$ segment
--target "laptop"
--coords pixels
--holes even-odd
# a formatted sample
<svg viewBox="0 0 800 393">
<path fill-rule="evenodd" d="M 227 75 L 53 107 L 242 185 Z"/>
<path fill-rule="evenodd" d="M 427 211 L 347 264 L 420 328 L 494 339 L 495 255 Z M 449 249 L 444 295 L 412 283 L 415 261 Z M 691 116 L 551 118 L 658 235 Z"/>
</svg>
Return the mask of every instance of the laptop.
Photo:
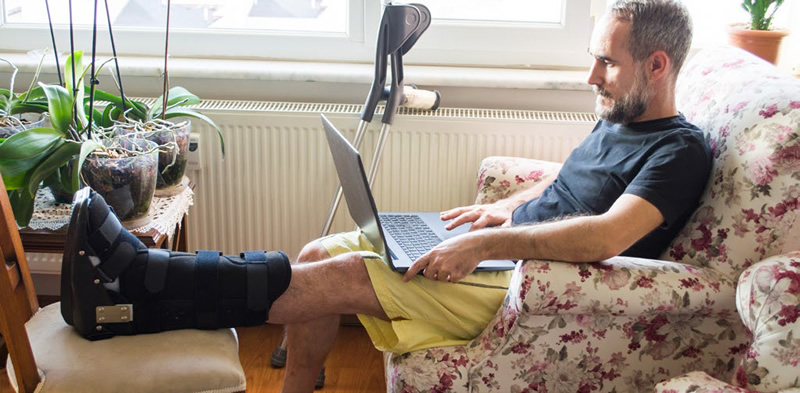
<svg viewBox="0 0 800 393">
<path fill-rule="evenodd" d="M 378 213 L 367 179 L 361 158 L 359 153 L 325 116 L 321 115 L 322 120 L 328 142 L 351 217 L 378 252 L 394 271 L 405 272 L 419 257 L 444 240 L 468 232 L 471 224 L 467 223 L 449 231 L 445 229 L 446 223 L 441 220 L 439 213 Z M 487 260 L 480 263 L 475 270 L 484 271 L 511 270 L 516 266 L 513 260 Z"/>
</svg>

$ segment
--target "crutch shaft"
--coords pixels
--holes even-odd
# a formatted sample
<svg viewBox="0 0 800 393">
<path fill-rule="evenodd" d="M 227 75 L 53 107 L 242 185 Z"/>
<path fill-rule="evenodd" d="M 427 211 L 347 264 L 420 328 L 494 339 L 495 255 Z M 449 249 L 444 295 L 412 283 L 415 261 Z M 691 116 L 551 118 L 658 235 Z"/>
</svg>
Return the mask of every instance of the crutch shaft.
<svg viewBox="0 0 800 393">
<path fill-rule="evenodd" d="M 373 158 L 371 165 L 370 170 L 368 177 L 368 182 L 371 189 L 372 186 L 379 167 L 381 160 L 382 155 L 391 125 L 384 123 L 382 126 Z"/>
</svg>

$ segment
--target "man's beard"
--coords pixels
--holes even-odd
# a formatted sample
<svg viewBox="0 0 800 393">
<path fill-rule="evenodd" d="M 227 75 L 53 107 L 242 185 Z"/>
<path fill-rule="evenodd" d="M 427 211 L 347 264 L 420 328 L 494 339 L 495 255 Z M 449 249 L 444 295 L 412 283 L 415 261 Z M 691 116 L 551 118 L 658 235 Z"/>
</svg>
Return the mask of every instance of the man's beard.
<svg viewBox="0 0 800 393">
<path fill-rule="evenodd" d="M 593 86 L 593 90 L 598 96 L 598 102 L 596 103 L 595 112 L 600 118 L 613 123 L 628 124 L 645 112 L 652 95 L 649 88 L 644 71 L 637 67 L 634 83 L 629 92 L 617 99 L 612 98 L 610 93 L 606 89 L 597 86 Z M 599 101 L 600 96 L 611 98 L 612 102 L 611 107 L 603 107 Z"/>
</svg>

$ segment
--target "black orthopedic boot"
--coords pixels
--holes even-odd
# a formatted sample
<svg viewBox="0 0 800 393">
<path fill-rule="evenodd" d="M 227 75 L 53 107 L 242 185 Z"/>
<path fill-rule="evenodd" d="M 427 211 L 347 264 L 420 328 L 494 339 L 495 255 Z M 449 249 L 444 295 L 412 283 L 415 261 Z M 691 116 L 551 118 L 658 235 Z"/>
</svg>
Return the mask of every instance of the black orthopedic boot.
<svg viewBox="0 0 800 393">
<path fill-rule="evenodd" d="M 62 264 L 61 289 L 61 312 L 64 320 L 87 339 L 96 340 L 122 335 L 149 333 L 186 328 L 209 329 L 263 324 L 267 319 L 271 304 L 287 290 L 291 277 L 290 261 L 284 253 L 257 251 L 243 253 L 239 256 L 223 256 L 217 251 L 200 251 L 194 254 L 147 248 L 133 235 L 124 228 L 101 196 L 85 187 L 76 194 L 67 234 L 67 239 Z"/>
</svg>

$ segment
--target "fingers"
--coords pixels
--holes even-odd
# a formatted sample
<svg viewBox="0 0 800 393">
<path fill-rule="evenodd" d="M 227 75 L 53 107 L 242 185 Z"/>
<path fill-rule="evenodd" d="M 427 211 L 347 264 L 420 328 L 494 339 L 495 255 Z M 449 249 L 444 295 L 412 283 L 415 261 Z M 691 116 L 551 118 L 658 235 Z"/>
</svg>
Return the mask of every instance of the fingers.
<svg viewBox="0 0 800 393">
<path fill-rule="evenodd" d="M 472 231 L 484 228 L 490 224 L 490 217 L 487 215 L 483 215 L 473 222 L 470 228 L 470 231 Z"/>
<path fill-rule="evenodd" d="M 466 223 L 473 222 L 481 218 L 482 212 L 476 209 L 471 211 L 465 212 L 455 218 L 449 223 L 445 227 L 445 229 L 450 230 L 459 226 Z"/>
<path fill-rule="evenodd" d="M 403 277 L 403 281 L 406 282 L 410 281 L 414 276 L 427 267 L 428 263 L 428 254 L 425 254 L 412 264 L 412 265 L 406 272 Z"/>
<path fill-rule="evenodd" d="M 464 278 L 468 273 L 456 271 L 460 269 L 452 270 L 440 264 L 434 264 L 430 262 L 434 258 L 429 254 L 425 254 L 416 261 L 406 272 L 402 278 L 404 282 L 408 282 L 421 272 L 425 278 L 436 281 L 449 282 L 456 282 Z"/>
<path fill-rule="evenodd" d="M 440 216 L 442 220 L 448 220 L 458 216 L 471 209 L 473 207 L 471 206 L 465 206 L 463 207 L 459 207 L 448 210 L 440 213 Z"/>
</svg>

